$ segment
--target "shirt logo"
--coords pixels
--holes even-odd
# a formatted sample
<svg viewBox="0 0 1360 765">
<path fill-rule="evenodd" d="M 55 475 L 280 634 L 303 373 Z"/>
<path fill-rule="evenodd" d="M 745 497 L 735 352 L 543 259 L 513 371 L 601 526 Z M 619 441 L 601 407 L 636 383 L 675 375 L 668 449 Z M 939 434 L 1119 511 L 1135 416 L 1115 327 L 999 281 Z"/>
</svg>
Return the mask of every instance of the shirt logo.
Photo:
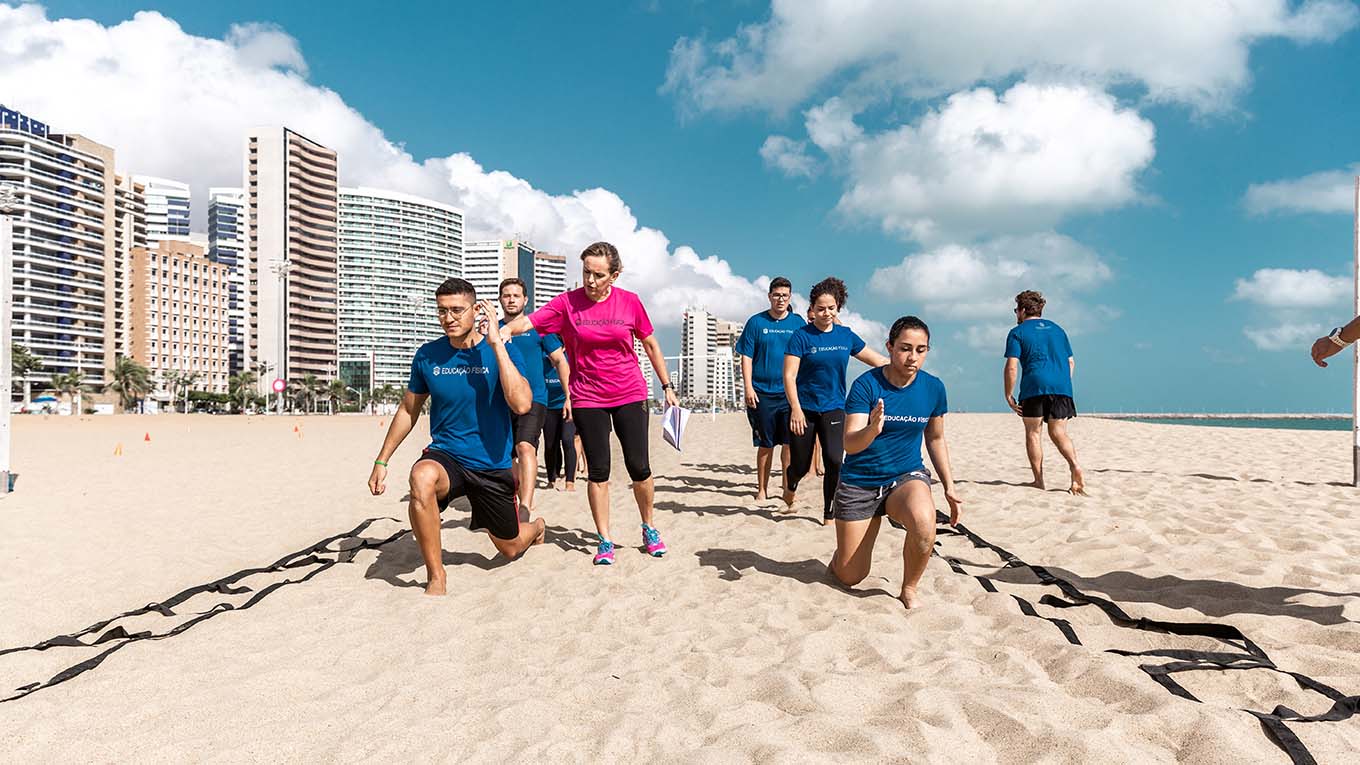
<svg viewBox="0 0 1360 765">
<path fill-rule="evenodd" d="M 431 371 L 432 375 L 437 377 L 443 375 L 465 375 L 476 374 L 487 375 L 490 371 L 488 367 L 482 366 L 434 366 Z"/>
<path fill-rule="evenodd" d="M 820 352 L 825 352 L 848 351 L 850 350 L 849 346 L 843 345 L 835 345 L 833 346 L 813 346 L 809 351 L 810 354 L 814 354 Z"/>
<path fill-rule="evenodd" d="M 884 422 L 894 422 L 915 423 L 919 424 L 928 423 L 929 417 L 908 415 L 884 415 Z"/>
<path fill-rule="evenodd" d="M 771 328 L 765 327 L 767 328 L 762 328 L 762 334 L 768 334 L 772 333 L 779 334 L 792 334 L 793 330 L 785 329 Z"/>
<path fill-rule="evenodd" d="M 627 324 L 624 319 L 617 318 L 586 319 L 577 316 L 575 322 L 577 326 L 623 325 Z"/>
</svg>

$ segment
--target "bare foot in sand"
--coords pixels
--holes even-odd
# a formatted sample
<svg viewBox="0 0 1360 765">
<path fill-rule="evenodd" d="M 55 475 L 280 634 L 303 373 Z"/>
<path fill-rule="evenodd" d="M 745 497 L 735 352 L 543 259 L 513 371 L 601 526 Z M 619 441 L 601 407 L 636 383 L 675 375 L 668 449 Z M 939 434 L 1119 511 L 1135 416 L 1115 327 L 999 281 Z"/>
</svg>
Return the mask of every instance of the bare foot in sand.
<svg viewBox="0 0 1360 765">
<path fill-rule="evenodd" d="M 922 600 L 914 587 L 903 587 L 899 598 L 908 610 L 919 607 L 923 604 Z"/>
<path fill-rule="evenodd" d="M 552 480 L 554 481 L 549 482 L 552 489 L 556 491 L 562 491 L 562 488 L 560 484 L 557 480 Z"/>
<path fill-rule="evenodd" d="M 1034 480 L 1028 483 L 1022 484 L 1023 486 L 1032 487 L 1041 490 L 1045 490 L 1045 483 L 1042 475 L 1034 477 Z"/>
<path fill-rule="evenodd" d="M 538 545 L 543 543 L 545 539 L 546 525 L 545 521 L 541 518 L 534 520 L 534 522 L 537 528 L 537 534 L 531 545 Z"/>
<path fill-rule="evenodd" d="M 767 501 L 768 498 L 765 492 L 759 490 L 755 495 L 754 500 L 756 503 Z"/>
<path fill-rule="evenodd" d="M 781 498 L 785 506 L 782 511 L 785 512 L 792 512 L 794 503 L 796 499 L 796 493 L 786 490 L 783 493 Z"/>
<path fill-rule="evenodd" d="M 574 482 L 565 482 L 565 491 L 572 492 L 576 492 L 576 487 Z"/>
<path fill-rule="evenodd" d="M 823 521 L 823 526 L 826 527 L 834 526 L 834 519 L 824 518 Z"/>
<path fill-rule="evenodd" d="M 442 573 L 437 577 L 431 577 L 425 588 L 424 594 L 428 596 L 446 596 L 446 576 Z"/>
<path fill-rule="evenodd" d="M 1087 496 L 1085 489 L 1083 473 L 1079 467 L 1072 468 L 1072 481 L 1069 492 L 1076 496 Z"/>
</svg>

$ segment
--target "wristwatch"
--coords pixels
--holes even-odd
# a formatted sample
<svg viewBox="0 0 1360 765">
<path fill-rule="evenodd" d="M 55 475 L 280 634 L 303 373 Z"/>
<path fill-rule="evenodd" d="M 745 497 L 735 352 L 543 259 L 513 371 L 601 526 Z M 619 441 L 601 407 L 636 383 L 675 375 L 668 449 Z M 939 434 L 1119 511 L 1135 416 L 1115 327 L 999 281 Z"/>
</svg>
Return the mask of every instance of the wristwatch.
<svg viewBox="0 0 1360 765">
<path fill-rule="evenodd" d="M 669 390 L 672 388 L 672 384 L 670 382 L 666 382 L 661 385 L 661 388 L 664 392 L 664 390 Z"/>
<path fill-rule="evenodd" d="M 1328 339 L 1339 348 L 1344 348 L 1350 344 L 1341 338 L 1342 327 L 1335 327 L 1327 336 Z"/>
</svg>

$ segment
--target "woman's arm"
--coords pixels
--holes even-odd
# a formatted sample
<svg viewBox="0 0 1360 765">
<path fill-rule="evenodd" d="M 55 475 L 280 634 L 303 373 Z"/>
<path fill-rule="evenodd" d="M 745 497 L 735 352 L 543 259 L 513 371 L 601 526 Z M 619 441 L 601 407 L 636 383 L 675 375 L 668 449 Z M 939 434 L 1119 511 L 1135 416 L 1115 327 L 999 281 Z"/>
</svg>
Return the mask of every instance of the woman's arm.
<svg viewBox="0 0 1360 765">
<path fill-rule="evenodd" d="M 951 512 L 950 525 L 957 525 L 960 515 L 962 501 L 955 492 L 947 443 L 945 438 L 944 415 L 930 417 L 924 435 L 927 451 L 943 489 Z"/>
</svg>

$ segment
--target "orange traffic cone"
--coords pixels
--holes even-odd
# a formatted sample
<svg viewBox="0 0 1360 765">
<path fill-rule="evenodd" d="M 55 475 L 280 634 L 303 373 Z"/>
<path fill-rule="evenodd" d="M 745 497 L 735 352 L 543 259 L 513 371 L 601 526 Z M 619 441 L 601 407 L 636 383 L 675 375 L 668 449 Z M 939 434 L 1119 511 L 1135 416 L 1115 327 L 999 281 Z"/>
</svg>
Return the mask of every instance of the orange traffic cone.
<svg viewBox="0 0 1360 765">
<path fill-rule="evenodd" d="M 293 429 L 294 434 L 295 433 L 299 433 L 300 432 L 299 427 L 298 425 L 295 425 Z"/>
<path fill-rule="evenodd" d="M 148 431 L 144 436 L 144 442 L 150 442 L 151 440 L 149 433 Z"/>
</svg>

